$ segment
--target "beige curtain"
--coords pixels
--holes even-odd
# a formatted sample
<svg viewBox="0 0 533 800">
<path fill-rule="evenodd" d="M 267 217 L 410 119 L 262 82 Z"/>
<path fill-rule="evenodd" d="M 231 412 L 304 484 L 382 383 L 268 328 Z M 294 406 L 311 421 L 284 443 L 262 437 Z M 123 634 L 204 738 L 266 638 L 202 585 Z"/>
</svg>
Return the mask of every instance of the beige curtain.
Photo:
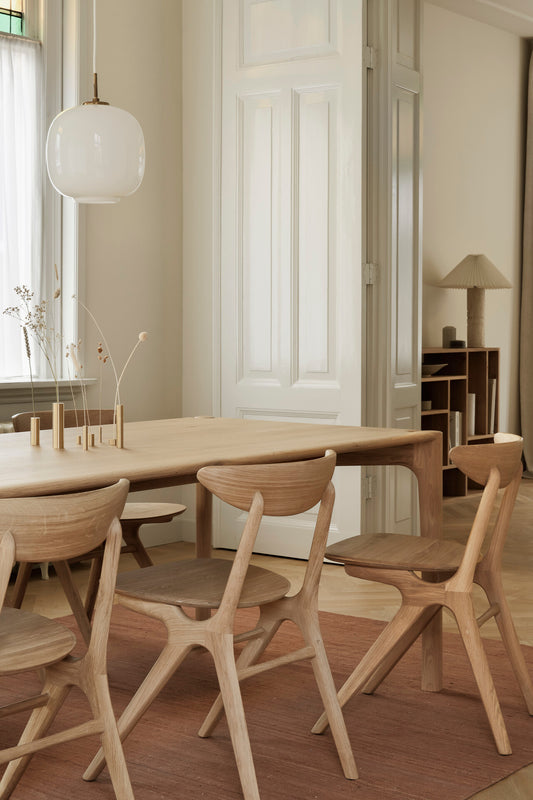
<svg viewBox="0 0 533 800">
<path fill-rule="evenodd" d="M 533 478 L 533 51 L 530 56 L 527 108 L 526 151 L 524 206 L 522 276 L 521 321 L 520 336 L 520 401 L 521 429 L 524 440 L 524 456 L 527 470 Z"/>
</svg>

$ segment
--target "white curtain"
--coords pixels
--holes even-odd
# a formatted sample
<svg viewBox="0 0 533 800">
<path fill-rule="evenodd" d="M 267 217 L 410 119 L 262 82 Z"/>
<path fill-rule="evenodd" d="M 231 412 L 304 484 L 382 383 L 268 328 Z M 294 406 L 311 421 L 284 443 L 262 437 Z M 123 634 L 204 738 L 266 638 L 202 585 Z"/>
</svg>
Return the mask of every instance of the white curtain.
<svg viewBox="0 0 533 800">
<path fill-rule="evenodd" d="M 42 188 L 43 154 L 42 87 L 41 49 L 38 42 L 0 35 L 0 377 L 29 376 L 29 368 L 22 331 L 17 322 L 2 313 L 6 307 L 21 304 L 13 290 L 16 286 L 24 285 L 34 292 L 36 302 L 40 301 L 42 249 Z M 32 367 L 34 377 L 38 372 L 39 359 L 35 356 Z"/>
</svg>

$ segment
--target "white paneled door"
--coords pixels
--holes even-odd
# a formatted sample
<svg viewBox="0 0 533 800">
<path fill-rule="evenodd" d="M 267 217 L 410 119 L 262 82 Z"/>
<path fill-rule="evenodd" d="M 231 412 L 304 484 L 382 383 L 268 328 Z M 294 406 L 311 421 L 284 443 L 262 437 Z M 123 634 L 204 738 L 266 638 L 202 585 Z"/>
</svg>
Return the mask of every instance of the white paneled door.
<svg viewBox="0 0 533 800">
<path fill-rule="evenodd" d="M 361 214 L 362 63 L 362 0 L 224 0 L 222 19 L 222 85 L 220 337 L 221 412 L 222 416 L 339 424 L 361 424 Z M 288 525 L 273 519 L 263 528 L 256 550 L 299 558 L 307 556 L 314 519 L 309 514 Z M 336 473 L 337 498 L 331 539 L 360 530 L 360 481 L 358 468 L 344 468 Z M 234 547 L 240 530 L 239 521 L 223 514 L 216 544 Z"/>
</svg>

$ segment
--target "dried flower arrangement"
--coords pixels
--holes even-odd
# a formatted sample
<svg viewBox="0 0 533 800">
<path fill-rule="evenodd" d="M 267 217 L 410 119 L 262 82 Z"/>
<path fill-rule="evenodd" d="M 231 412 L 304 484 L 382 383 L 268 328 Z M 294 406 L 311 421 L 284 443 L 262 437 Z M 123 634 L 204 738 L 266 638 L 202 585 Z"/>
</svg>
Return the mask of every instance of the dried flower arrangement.
<svg viewBox="0 0 533 800">
<path fill-rule="evenodd" d="M 120 427 L 122 427 L 123 421 L 123 412 L 120 391 L 120 386 L 127 368 L 140 344 L 146 340 L 148 336 L 147 332 L 143 331 L 138 334 L 137 340 L 124 364 L 124 365 L 119 375 L 103 330 L 92 312 L 76 295 L 74 298 L 80 306 L 88 315 L 95 326 L 101 338 L 97 348 L 97 355 L 100 365 L 99 398 L 99 407 L 101 415 L 102 403 L 102 366 L 109 361 L 111 365 L 115 379 L 115 393 L 114 404 L 115 414 L 117 415 L 120 409 Z M 123 434 L 117 431 L 117 446 L 122 447 Z M 119 418 L 116 416 L 117 430 L 119 426 Z M 107 352 L 104 355 L 104 345 Z"/>
<path fill-rule="evenodd" d="M 55 383 L 57 404 L 59 400 L 59 372 L 57 358 L 62 349 L 61 344 L 61 334 L 55 331 L 55 304 L 49 305 L 45 299 L 38 303 L 34 303 L 34 293 L 26 285 L 14 287 L 14 292 L 20 300 L 19 304 L 6 308 L 3 313 L 15 319 L 22 328 L 29 367 L 32 399 L 32 413 L 35 418 L 35 406 L 30 336 L 35 340 L 48 365 L 51 374 Z M 77 303 L 89 316 L 102 338 L 97 347 L 97 354 L 100 367 L 99 395 L 100 423 L 101 428 L 102 392 L 102 366 L 109 361 L 115 378 L 115 413 L 120 409 L 121 421 L 123 412 L 120 393 L 121 384 L 127 368 L 140 344 L 149 337 L 146 331 L 141 331 L 119 375 L 102 329 L 90 309 L 77 297 L 73 296 Z M 76 419 L 76 426 L 78 426 L 77 410 L 71 376 L 70 364 L 72 364 L 74 378 L 79 381 L 83 407 L 82 419 L 80 423 L 87 427 L 89 423 L 86 385 L 83 379 L 83 366 L 81 354 L 81 339 L 77 344 L 71 343 L 66 347 L 65 360 Z M 58 300 L 62 294 L 59 287 L 54 291 L 53 300 Z M 59 282 L 57 267 L 55 266 L 56 281 Z"/>
<path fill-rule="evenodd" d="M 52 305 L 51 313 L 52 325 L 48 324 L 50 317 L 47 301 L 43 300 L 39 303 L 34 303 L 34 293 L 26 285 L 14 287 L 14 292 L 20 300 L 20 305 L 7 307 L 2 313 L 16 320 L 20 325 L 23 331 L 25 344 L 29 333 L 37 344 L 46 361 L 55 384 L 56 392 L 56 399 L 59 400 L 59 392 L 57 358 L 58 346 L 60 342 L 60 334 L 56 333 L 55 327 L 53 323 L 54 317 L 54 310 Z M 61 291 L 58 287 L 53 296 L 54 301 L 60 297 Z M 31 373 L 32 386 L 33 388 L 33 377 Z M 29 344 L 27 344 L 26 351 L 27 353 Z M 31 371 L 31 358 L 30 360 L 30 373 Z"/>
</svg>

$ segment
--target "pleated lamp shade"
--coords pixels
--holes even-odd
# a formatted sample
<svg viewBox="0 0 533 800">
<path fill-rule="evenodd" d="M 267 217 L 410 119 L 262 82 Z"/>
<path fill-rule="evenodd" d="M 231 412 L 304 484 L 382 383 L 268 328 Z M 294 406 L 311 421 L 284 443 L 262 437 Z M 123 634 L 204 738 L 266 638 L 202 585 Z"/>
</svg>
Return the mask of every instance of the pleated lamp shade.
<svg viewBox="0 0 533 800">
<path fill-rule="evenodd" d="M 128 112 L 108 104 L 93 102 L 71 108 L 60 113 L 53 121 L 48 133 L 46 148 L 46 158 L 49 177 L 55 189 L 61 194 L 72 198 L 79 203 L 114 203 L 136 191 L 142 182 L 145 164 L 145 149 L 143 132 L 137 120 Z"/>
<path fill-rule="evenodd" d="M 484 347 L 484 289 L 493 289 L 512 288 L 512 284 L 508 280 L 484 254 L 470 254 L 463 259 L 450 273 L 437 284 L 443 288 L 454 288 L 467 289 L 467 341 L 468 347 Z"/>
</svg>

